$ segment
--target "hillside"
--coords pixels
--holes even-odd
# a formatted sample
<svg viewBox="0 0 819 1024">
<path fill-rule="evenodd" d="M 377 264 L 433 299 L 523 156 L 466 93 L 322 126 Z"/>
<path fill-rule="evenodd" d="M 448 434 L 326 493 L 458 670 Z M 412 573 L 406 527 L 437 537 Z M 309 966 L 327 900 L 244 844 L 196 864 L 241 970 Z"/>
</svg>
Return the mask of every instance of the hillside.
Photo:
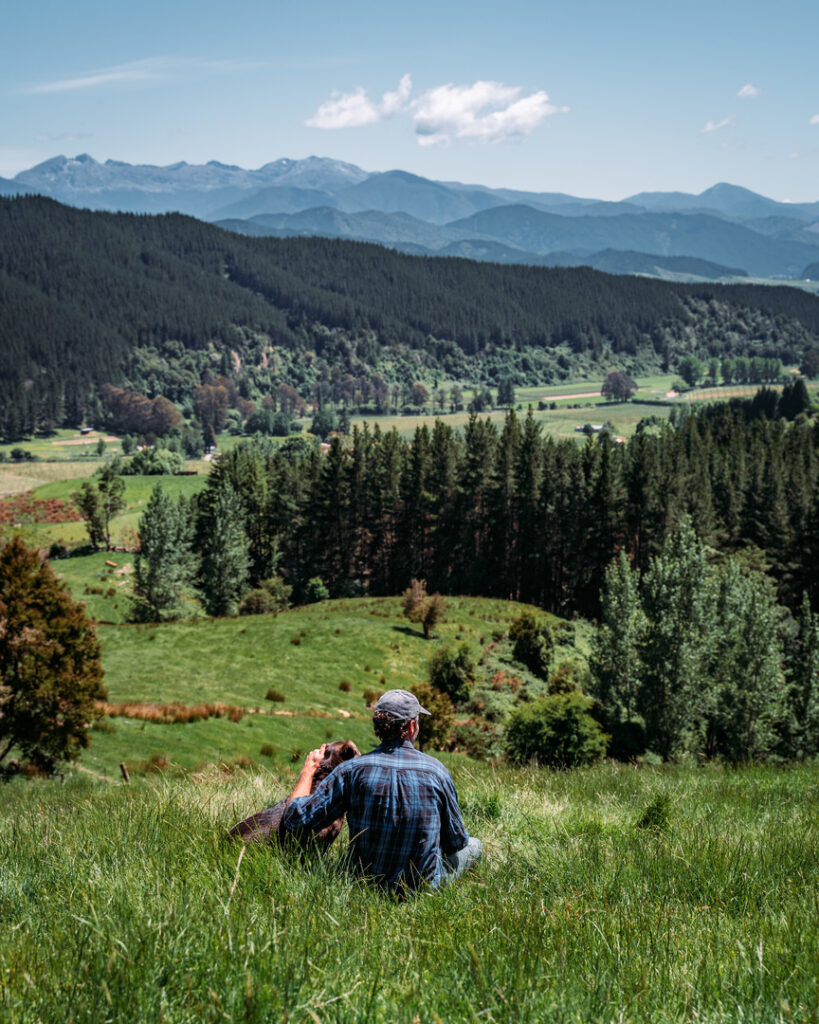
<svg viewBox="0 0 819 1024">
<path fill-rule="evenodd" d="M 819 334 L 819 298 L 788 288 L 675 284 L 605 275 L 592 270 L 506 266 L 408 256 L 371 245 L 320 239 L 246 238 L 176 214 L 154 217 L 79 211 L 39 197 L 0 200 L 0 403 L 5 437 L 64 423 L 72 425 L 97 414 L 96 390 L 106 382 L 164 395 L 179 403 L 189 398 L 194 388 L 217 373 L 234 381 L 248 399 L 258 399 L 283 381 L 309 393 L 314 382 L 334 372 L 404 384 L 438 375 L 487 382 L 509 375 L 520 384 L 566 379 L 579 369 L 604 371 L 615 361 L 634 371 L 672 367 L 692 349 L 703 357 L 744 354 L 798 361 Z"/>
</svg>

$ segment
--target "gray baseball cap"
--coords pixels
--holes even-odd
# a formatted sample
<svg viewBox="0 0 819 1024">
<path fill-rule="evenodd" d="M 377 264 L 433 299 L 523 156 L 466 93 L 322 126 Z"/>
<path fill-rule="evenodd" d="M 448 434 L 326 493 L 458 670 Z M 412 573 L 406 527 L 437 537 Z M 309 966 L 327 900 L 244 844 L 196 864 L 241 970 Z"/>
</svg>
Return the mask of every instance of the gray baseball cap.
<svg viewBox="0 0 819 1024">
<path fill-rule="evenodd" d="M 430 715 L 431 713 L 422 707 L 415 695 L 405 689 L 395 689 L 385 692 L 377 702 L 374 712 L 381 712 L 386 713 L 397 719 L 406 720 L 414 719 L 421 714 Z"/>
</svg>

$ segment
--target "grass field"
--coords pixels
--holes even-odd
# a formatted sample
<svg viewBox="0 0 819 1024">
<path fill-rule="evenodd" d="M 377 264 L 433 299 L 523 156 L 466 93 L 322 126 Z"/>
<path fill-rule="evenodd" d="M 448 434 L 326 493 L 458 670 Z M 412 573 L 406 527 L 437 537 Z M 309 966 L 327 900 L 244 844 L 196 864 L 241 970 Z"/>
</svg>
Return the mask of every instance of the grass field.
<svg viewBox="0 0 819 1024">
<path fill-rule="evenodd" d="M 434 640 L 428 641 L 402 617 L 398 598 L 336 600 L 292 609 L 277 616 L 252 616 L 230 619 L 197 619 L 165 625 L 99 625 L 109 702 L 172 703 L 194 706 L 223 702 L 248 712 L 238 723 L 219 717 L 182 724 L 161 724 L 136 718 L 109 718 L 104 731 L 94 730 L 91 748 L 83 754 L 82 765 L 110 778 L 116 776 L 120 761 L 137 768 L 157 752 L 184 768 L 243 757 L 266 763 L 271 754 L 259 756 L 263 745 L 274 747 L 274 760 L 288 765 L 295 750 L 303 753 L 331 737 L 366 742 L 370 734 L 364 693 L 409 687 L 427 679 L 429 657 L 442 643 L 468 643 L 476 659 L 487 659 L 478 672 L 490 678 L 497 654 L 485 650 L 526 606 L 491 599 L 451 598 Z M 89 564 L 73 571 L 74 558 L 55 563 L 77 597 L 87 602 L 89 615 L 112 623 L 127 610 L 127 601 L 117 583 L 119 570 L 105 566 L 105 555 L 94 555 L 97 585 L 88 588 Z M 570 645 L 559 648 L 554 660 L 584 663 L 590 650 L 591 625 L 578 621 Z M 266 699 L 272 689 L 284 699 L 273 701 Z"/>
<path fill-rule="evenodd" d="M 227 826 L 288 792 L 293 773 L 216 769 L 113 784 L 86 775 L 60 783 L 21 780 L 0 789 L 0 1017 L 7 1023 L 135 1024 L 233 1021 L 358 1024 L 494 1022 L 762 1024 L 817 1021 L 819 966 L 817 826 L 819 779 L 815 765 L 789 769 L 654 769 L 606 766 L 572 772 L 518 771 L 449 758 L 468 830 L 485 842 L 485 857 L 475 872 L 437 894 L 398 904 L 381 897 L 342 870 L 343 836 L 325 863 L 304 863 L 271 849 L 238 850 L 223 839 Z M 653 805 L 656 829 L 637 825 Z"/>
</svg>

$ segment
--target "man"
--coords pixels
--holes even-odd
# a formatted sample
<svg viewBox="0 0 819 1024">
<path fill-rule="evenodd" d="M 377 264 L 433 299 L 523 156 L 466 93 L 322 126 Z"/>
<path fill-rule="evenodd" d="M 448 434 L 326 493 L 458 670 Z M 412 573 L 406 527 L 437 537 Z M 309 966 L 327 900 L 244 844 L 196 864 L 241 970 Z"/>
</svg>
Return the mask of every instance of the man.
<svg viewBox="0 0 819 1024">
<path fill-rule="evenodd" d="M 324 747 L 309 752 L 281 824 L 285 833 L 316 832 L 346 812 L 350 837 L 350 857 L 353 868 L 390 892 L 417 890 L 427 883 L 434 889 L 472 865 L 481 854 L 481 841 L 470 837 L 464 827 L 452 778 L 440 762 L 416 750 L 413 745 L 419 734 L 419 714 L 429 714 L 413 694 L 405 690 L 390 690 L 379 699 L 373 714 L 373 727 L 381 744 L 373 750 L 340 765 L 309 795 L 313 775 L 323 756 Z"/>
</svg>

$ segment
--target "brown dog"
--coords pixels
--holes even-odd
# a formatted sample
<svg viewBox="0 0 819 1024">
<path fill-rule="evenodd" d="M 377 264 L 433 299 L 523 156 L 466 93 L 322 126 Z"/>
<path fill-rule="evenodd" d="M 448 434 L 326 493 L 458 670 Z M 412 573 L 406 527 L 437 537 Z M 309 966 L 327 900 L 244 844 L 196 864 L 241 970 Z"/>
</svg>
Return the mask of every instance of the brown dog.
<svg viewBox="0 0 819 1024">
<path fill-rule="evenodd" d="M 241 839 L 245 842 L 282 842 L 281 822 L 289 800 L 284 800 L 239 822 L 229 830 L 229 837 Z M 311 787 L 311 793 L 341 762 L 360 756 L 360 751 L 352 741 L 334 741 L 326 745 L 325 755 L 315 772 Z M 312 840 L 319 849 L 326 850 L 337 837 L 343 825 L 344 817 L 336 820 L 313 836 Z"/>
</svg>

